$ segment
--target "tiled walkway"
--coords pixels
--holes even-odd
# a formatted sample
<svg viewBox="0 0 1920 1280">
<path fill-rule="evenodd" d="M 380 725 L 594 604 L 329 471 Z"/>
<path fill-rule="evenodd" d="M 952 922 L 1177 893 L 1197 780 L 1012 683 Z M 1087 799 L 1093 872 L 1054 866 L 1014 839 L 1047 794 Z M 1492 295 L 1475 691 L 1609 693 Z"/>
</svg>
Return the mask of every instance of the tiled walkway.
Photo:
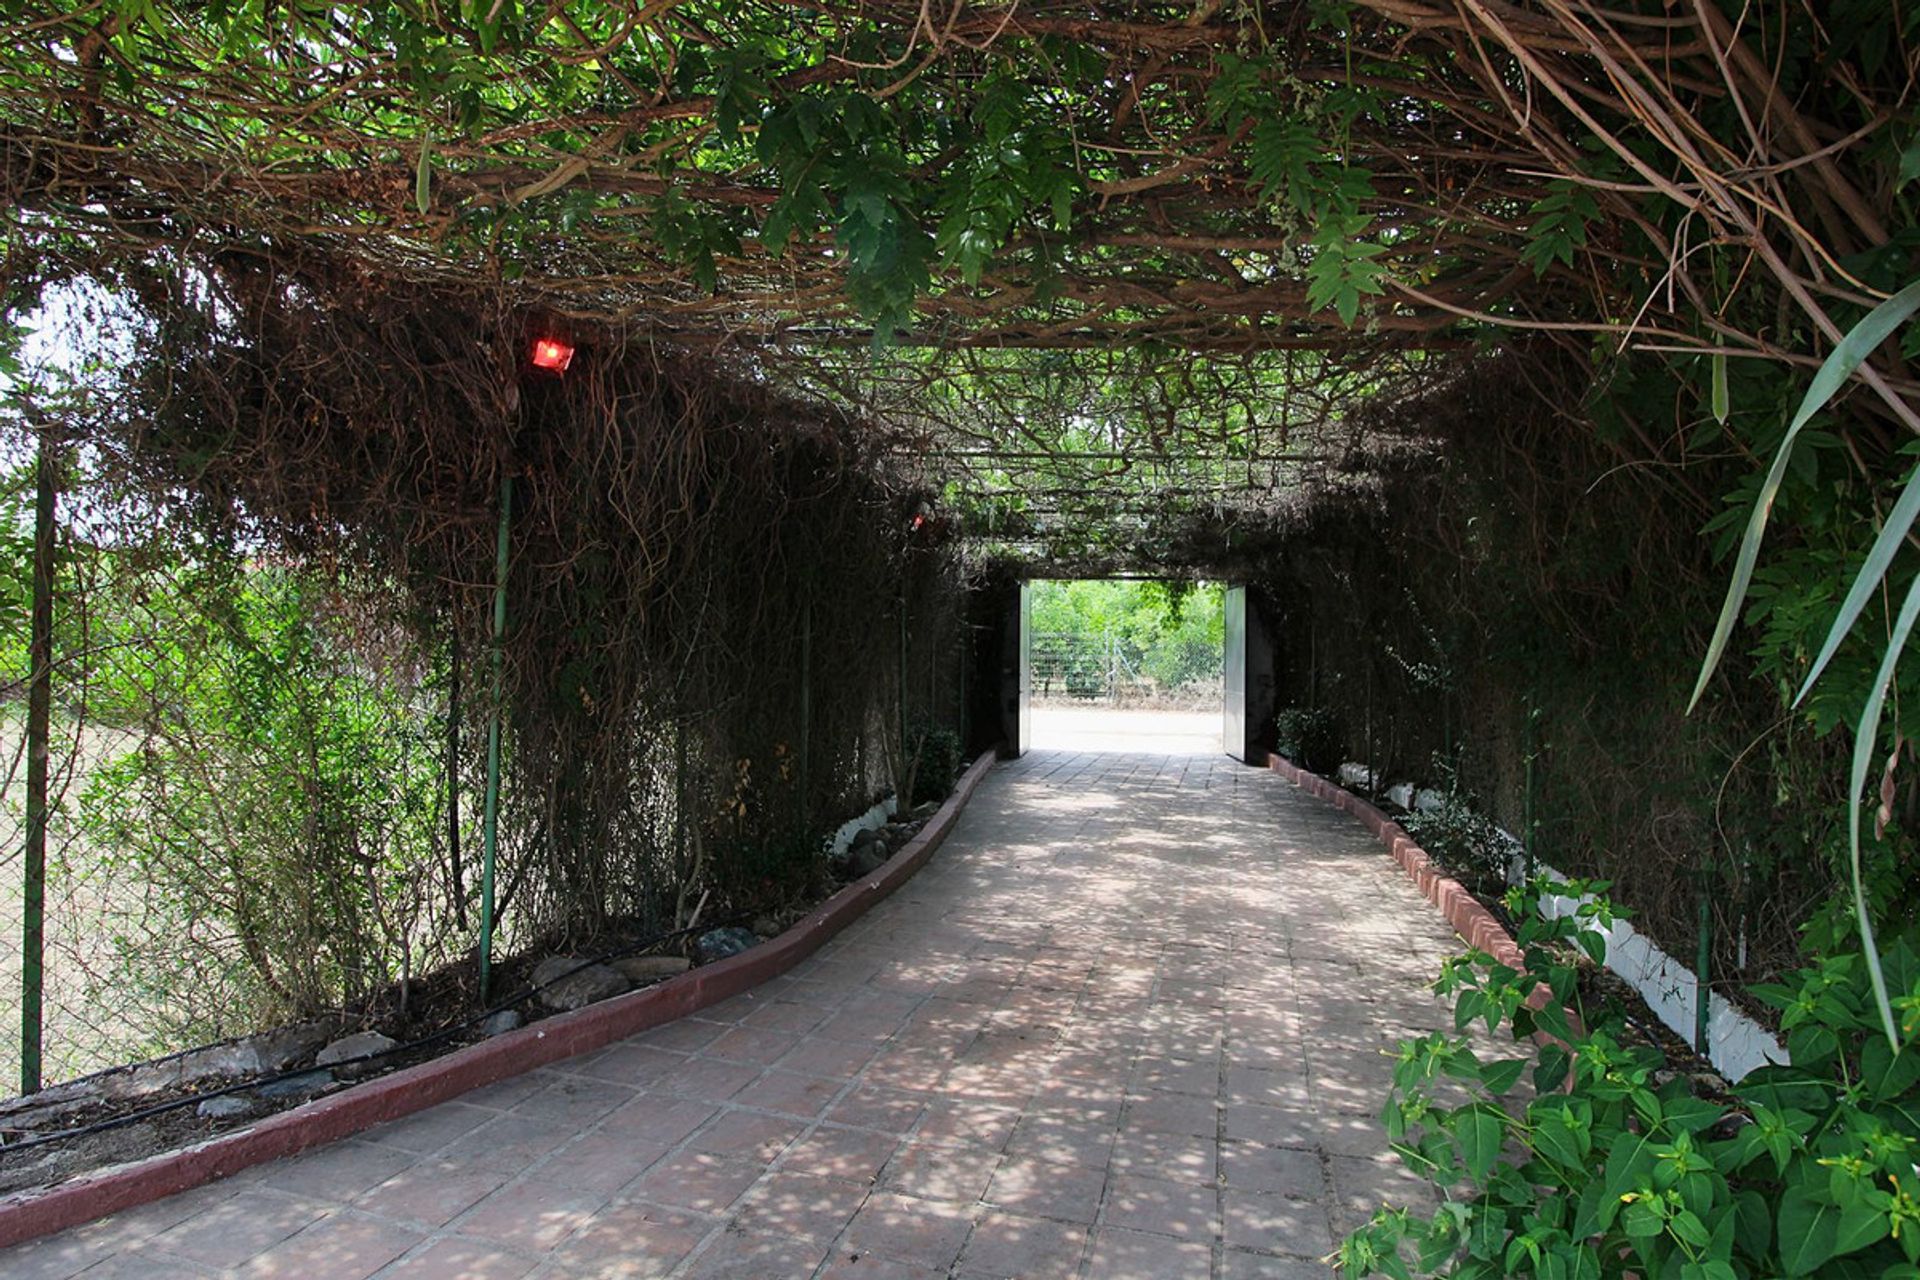
<svg viewBox="0 0 1920 1280">
<path fill-rule="evenodd" d="M 1423 987 L 1453 943 L 1449 931 L 1358 824 L 1271 775 L 1222 758 L 1054 754 L 1005 765 L 985 782 L 951 839 L 914 881 L 793 973 L 704 1013 L 319 1150 L 0 1255 L 6 1280 L 239 1276 L 339 1280 L 367 1277 L 1055 1277 L 1320 1277 L 1333 1239 L 1383 1198 L 1423 1194 L 1398 1171 L 1373 1123 L 1397 1035 L 1446 1021 Z"/>
</svg>

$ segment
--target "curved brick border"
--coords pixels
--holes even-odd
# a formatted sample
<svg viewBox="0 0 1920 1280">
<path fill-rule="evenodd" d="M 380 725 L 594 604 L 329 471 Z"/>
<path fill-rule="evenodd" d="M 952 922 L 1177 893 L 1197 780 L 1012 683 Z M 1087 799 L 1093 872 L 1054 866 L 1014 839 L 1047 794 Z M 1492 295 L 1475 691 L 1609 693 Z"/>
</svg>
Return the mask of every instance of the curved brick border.
<svg viewBox="0 0 1920 1280">
<path fill-rule="evenodd" d="M 539 1022 L 301 1106 L 194 1146 L 0 1200 L 0 1248 L 47 1234 L 188 1189 L 424 1109 L 490 1083 L 593 1050 L 719 1002 L 787 971 L 911 878 L 950 833 L 962 809 L 996 762 L 990 751 L 973 762 L 941 809 L 874 875 L 849 884 L 785 932 L 737 956 L 697 968 L 646 989 Z"/>
<path fill-rule="evenodd" d="M 1521 950 L 1501 923 L 1456 880 L 1446 875 L 1420 846 L 1379 808 L 1316 774 L 1296 766 L 1279 755 L 1269 753 L 1268 767 L 1304 790 L 1353 814 L 1381 841 L 1423 893 L 1437 907 L 1460 936 L 1472 946 L 1493 956 L 1499 962 L 1515 968 L 1525 967 Z"/>
</svg>

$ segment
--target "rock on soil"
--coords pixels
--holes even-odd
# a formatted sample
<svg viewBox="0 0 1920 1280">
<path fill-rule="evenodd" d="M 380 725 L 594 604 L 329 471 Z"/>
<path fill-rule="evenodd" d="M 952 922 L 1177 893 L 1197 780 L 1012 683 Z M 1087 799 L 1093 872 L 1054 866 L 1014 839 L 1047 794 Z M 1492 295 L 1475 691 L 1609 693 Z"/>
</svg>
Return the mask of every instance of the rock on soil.
<svg viewBox="0 0 1920 1280">
<path fill-rule="evenodd" d="M 730 926 L 712 930 L 700 936 L 695 945 L 695 951 L 701 963 L 709 963 L 742 953 L 759 942 L 759 938 L 751 931 L 735 926 Z"/>
<path fill-rule="evenodd" d="M 861 833 L 866 839 L 856 838 L 848 850 L 847 865 L 852 876 L 856 878 L 876 873 L 886 862 L 890 855 L 890 851 L 885 841 L 875 832 L 868 830 Z"/>
<path fill-rule="evenodd" d="M 257 1054 L 260 1070 L 267 1074 L 276 1074 L 302 1062 L 311 1061 L 314 1054 L 335 1037 L 339 1028 L 334 1021 L 324 1020 L 294 1025 L 262 1033 L 248 1039 Z"/>
<path fill-rule="evenodd" d="M 524 1024 L 521 1015 L 512 1009 L 495 1012 L 483 1022 L 481 1029 L 484 1035 L 491 1038 L 517 1029 Z"/>
<path fill-rule="evenodd" d="M 242 1095 L 228 1094 L 206 1099 L 198 1104 L 196 1112 L 201 1118 L 218 1119 L 231 1119 L 244 1117 L 252 1114 L 257 1106 L 254 1101 Z"/>
<path fill-rule="evenodd" d="M 631 989 L 631 983 L 619 971 L 604 964 L 592 963 L 581 969 L 582 958 L 569 956 L 554 956 L 540 962 L 533 972 L 532 981 L 543 1004 L 557 1011 L 569 1011 L 622 994 Z"/>
<path fill-rule="evenodd" d="M 692 967 L 692 960 L 681 956 L 650 955 L 626 957 L 611 962 L 611 966 L 636 985 L 653 983 L 684 972 Z"/>
<path fill-rule="evenodd" d="M 321 1091 L 334 1083 L 334 1076 L 332 1071 L 323 1069 L 305 1072 L 301 1074 L 261 1085 L 255 1092 L 263 1099 L 277 1099 L 303 1096 Z"/>
<path fill-rule="evenodd" d="M 314 1060 L 316 1066 L 331 1066 L 383 1052 L 396 1047 L 397 1041 L 379 1032 L 369 1030 L 347 1036 L 329 1043 L 319 1051 Z"/>
</svg>

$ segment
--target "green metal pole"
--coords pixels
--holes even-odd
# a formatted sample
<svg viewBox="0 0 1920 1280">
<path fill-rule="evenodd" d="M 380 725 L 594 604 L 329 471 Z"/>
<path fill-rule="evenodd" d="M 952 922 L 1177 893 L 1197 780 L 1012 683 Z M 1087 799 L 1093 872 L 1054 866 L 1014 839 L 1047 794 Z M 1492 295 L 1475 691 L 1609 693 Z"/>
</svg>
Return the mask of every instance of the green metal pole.
<svg viewBox="0 0 1920 1280">
<path fill-rule="evenodd" d="M 1522 837 L 1525 878 L 1530 881 L 1535 874 L 1537 825 L 1536 760 L 1538 749 L 1538 737 L 1539 707 L 1530 705 L 1525 721 L 1523 768 L 1523 800 Z"/>
<path fill-rule="evenodd" d="M 1711 901 L 1708 889 L 1708 876 L 1702 874 L 1698 913 L 1698 939 L 1695 972 L 1697 976 L 1694 1049 L 1704 1057 L 1708 1051 L 1708 1028 L 1710 1008 L 1711 917 Z"/>
<path fill-rule="evenodd" d="M 812 662 L 812 609 L 810 599 L 803 607 L 800 643 L 798 767 L 800 804 L 799 824 L 804 830 L 811 820 L 811 750 L 812 728 L 811 672 Z"/>
<path fill-rule="evenodd" d="M 908 718 L 907 705 L 908 662 L 907 643 L 908 638 L 906 586 L 903 578 L 900 592 L 898 615 L 898 669 L 897 673 L 899 737 L 899 775 L 896 779 L 896 788 L 903 792 L 907 784 L 910 767 L 907 727 Z M 911 796 L 896 793 L 896 813 L 904 814 L 911 807 Z"/>
<path fill-rule="evenodd" d="M 484 805 L 481 904 L 481 933 L 479 947 L 479 996 L 483 1006 L 488 1000 L 494 920 L 494 897 L 503 695 L 503 648 L 507 614 L 507 582 L 509 563 L 512 480 L 510 475 L 502 477 L 496 555 L 496 576 L 490 652 L 493 694 L 489 717 L 487 779 Z"/>
<path fill-rule="evenodd" d="M 57 460 L 54 445 L 44 433 L 40 440 L 37 464 L 35 542 L 32 582 L 26 819 L 26 846 L 24 851 L 21 1094 L 37 1093 L 42 1085 L 45 861 L 49 812 L 49 779 L 53 598 L 56 547 L 55 506 Z"/>
</svg>

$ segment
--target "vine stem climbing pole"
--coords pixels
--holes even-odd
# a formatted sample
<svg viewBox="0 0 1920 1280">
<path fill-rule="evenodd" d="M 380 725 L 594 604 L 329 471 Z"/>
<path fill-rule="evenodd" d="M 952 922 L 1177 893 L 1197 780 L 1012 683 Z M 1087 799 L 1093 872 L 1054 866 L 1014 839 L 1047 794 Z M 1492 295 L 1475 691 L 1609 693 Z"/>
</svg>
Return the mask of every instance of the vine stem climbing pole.
<svg viewBox="0 0 1920 1280">
<path fill-rule="evenodd" d="M 483 852 L 479 954 L 478 961 L 480 1003 L 485 1004 L 489 994 L 492 941 L 495 923 L 494 883 L 496 862 L 503 690 L 503 651 L 507 614 L 507 579 L 509 567 L 513 480 L 509 474 L 501 480 L 490 656 L 493 695 L 489 714 L 487 776 L 483 820 Z"/>
<path fill-rule="evenodd" d="M 26 815 L 26 843 L 24 852 L 22 997 L 21 1002 L 21 1094 L 35 1094 L 42 1085 L 43 1029 L 45 863 L 49 812 L 49 779 L 53 598 L 56 562 L 56 508 L 58 443 L 43 425 L 36 470 L 35 534 L 32 585 Z"/>
</svg>

